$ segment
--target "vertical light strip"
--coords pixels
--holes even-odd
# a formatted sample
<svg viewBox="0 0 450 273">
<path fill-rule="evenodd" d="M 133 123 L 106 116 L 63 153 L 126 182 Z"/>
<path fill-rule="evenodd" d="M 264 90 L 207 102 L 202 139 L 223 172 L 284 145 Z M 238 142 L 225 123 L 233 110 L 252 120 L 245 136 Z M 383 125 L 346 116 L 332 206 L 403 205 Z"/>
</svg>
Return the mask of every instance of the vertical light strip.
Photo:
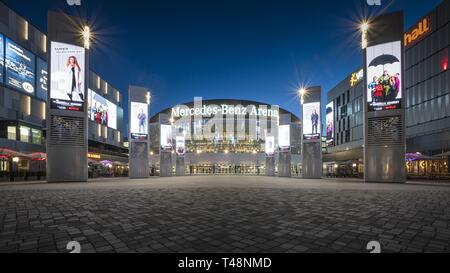
<svg viewBox="0 0 450 273">
<path fill-rule="evenodd" d="M 24 20 L 24 39 L 27 40 L 29 39 L 29 30 L 28 21 Z"/>
<path fill-rule="evenodd" d="M 42 50 L 45 54 L 47 51 L 47 36 L 44 34 L 42 34 Z"/>
<path fill-rule="evenodd" d="M 42 117 L 41 115 L 42 120 L 46 120 L 46 103 L 44 102 L 42 102 L 41 109 Z"/>
<path fill-rule="evenodd" d="M 31 98 L 29 96 L 25 96 L 25 114 L 29 116 L 30 114 L 31 116 Z"/>
<path fill-rule="evenodd" d="M 109 83 L 105 82 L 105 94 L 108 94 L 108 84 Z"/>
<path fill-rule="evenodd" d="M 101 124 L 98 124 L 97 133 L 98 137 L 101 137 Z"/>
<path fill-rule="evenodd" d="M 97 76 L 97 89 L 100 90 L 101 88 L 101 80 L 99 76 Z"/>
</svg>

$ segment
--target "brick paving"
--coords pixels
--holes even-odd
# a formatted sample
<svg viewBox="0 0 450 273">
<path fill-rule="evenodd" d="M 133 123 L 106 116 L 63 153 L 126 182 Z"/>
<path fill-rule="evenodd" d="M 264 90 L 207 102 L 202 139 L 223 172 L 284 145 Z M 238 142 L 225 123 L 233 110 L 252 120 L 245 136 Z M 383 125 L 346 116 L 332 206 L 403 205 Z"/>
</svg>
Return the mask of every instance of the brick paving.
<svg viewBox="0 0 450 273">
<path fill-rule="evenodd" d="M 346 252 L 367 253 L 366 246 L 369 241 L 380 241 L 383 252 L 450 252 L 450 187 L 406 185 L 371 184 L 257 177 L 210 177 L 206 176 L 129 181 L 125 180 L 103 181 L 85 184 L 46 184 L 0 185 L 0 253 L 67 253 L 66 246 L 69 241 L 79 241 L 83 253 L 126 253 L 130 252 L 147 253 L 244 253 L 273 253 Z"/>
</svg>

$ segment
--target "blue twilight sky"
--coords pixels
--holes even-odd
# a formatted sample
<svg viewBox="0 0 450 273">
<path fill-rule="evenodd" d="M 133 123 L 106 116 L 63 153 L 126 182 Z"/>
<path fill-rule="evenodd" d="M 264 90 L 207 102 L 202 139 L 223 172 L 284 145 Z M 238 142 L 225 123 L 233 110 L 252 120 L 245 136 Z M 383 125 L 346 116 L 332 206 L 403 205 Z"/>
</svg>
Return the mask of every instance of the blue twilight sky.
<svg viewBox="0 0 450 273">
<path fill-rule="evenodd" d="M 273 0 L 106 0 L 81 0 L 81 7 L 69 7 L 65 0 L 1 0 L 40 29 L 46 30 L 46 14 L 48 9 L 59 10 L 89 19 L 93 26 L 98 41 L 93 47 L 90 67 L 117 88 L 126 93 L 129 84 L 146 86 L 152 90 L 153 98 L 152 114 L 176 104 L 191 101 L 196 96 L 202 96 L 206 99 L 222 98 L 248 99 L 278 105 L 299 115 L 299 104 L 295 97 L 297 88 L 302 84 L 323 86 L 325 100 L 328 91 L 347 75 L 359 68 L 363 62 L 359 48 L 360 39 L 356 34 L 355 24 L 365 15 L 374 15 L 390 11 L 404 10 L 408 28 L 443 0 L 381 0 L 382 7 L 369 7 L 366 0 L 317 0 L 313 1 Z"/>
</svg>

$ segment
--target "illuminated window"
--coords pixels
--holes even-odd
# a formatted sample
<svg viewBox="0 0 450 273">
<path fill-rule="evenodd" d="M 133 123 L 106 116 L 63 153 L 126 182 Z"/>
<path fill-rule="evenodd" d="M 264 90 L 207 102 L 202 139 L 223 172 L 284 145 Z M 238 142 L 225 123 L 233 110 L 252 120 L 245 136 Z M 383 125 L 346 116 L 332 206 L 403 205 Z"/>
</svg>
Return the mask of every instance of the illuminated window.
<svg viewBox="0 0 450 273">
<path fill-rule="evenodd" d="M 17 140 L 17 133 L 16 126 L 8 126 L 7 129 L 8 139 L 11 140 Z"/>
<path fill-rule="evenodd" d="M 101 137 L 101 124 L 98 124 L 97 127 L 98 127 L 97 130 L 97 136 L 100 137 Z"/>
<path fill-rule="evenodd" d="M 41 131 L 36 129 L 32 129 L 32 143 L 34 144 L 38 144 L 38 145 L 42 144 L 42 133 Z"/>
<path fill-rule="evenodd" d="M 121 132 L 119 131 L 117 131 L 117 142 L 119 142 L 120 144 L 121 140 Z"/>
<path fill-rule="evenodd" d="M 97 76 L 97 89 L 100 90 L 101 86 L 101 80 L 99 76 Z"/>
<path fill-rule="evenodd" d="M 108 127 L 104 126 L 104 138 L 107 139 L 108 139 Z"/>
<path fill-rule="evenodd" d="M 448 48 L 444 50 L 443 50 L 441 54 L 441 67 L 442 71 L 447 71 L 448 69 L 449 62 L 448 53 Z"/>
<path fill-rule="evenodd" d="M 120 102 L 120 92 L 118 91 L 116 91 L 116 100 L 119 104 Z"/>
<path fill-rule="evenodd" d="M 20 126 L 20 141 L 23 142 L 29 143 L 30 141 L 30 128 L 25 126 Z"/>
<path fill-rule="evenodd" d="M 108 94 L 108 84 L 109 83 L 105 82 L 105 94 Z"/>
</svg>

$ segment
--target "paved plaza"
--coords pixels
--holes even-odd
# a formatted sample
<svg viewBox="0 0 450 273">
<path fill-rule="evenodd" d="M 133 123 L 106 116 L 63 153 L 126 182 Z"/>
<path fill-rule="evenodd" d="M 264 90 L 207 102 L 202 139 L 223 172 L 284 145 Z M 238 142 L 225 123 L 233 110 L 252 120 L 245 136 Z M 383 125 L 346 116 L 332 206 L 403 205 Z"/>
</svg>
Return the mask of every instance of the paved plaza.
<svg viewBox="0 0 450 273">
<path fill-rule="evenodd" d="M 66 246 L 69 241 L 78 241 L 84 253 L 134 252 L 151 253 L 223 253 L 283 253 L 336 252 L 367 253 L 366 247 L 369 241 L 380 241 L 383 252 L 450 252 L 450 186 L 366 184 L 355 181 L 311 180 L 237 176 L 195 176 L 178 178 L 156 178 L 132 181 L 125 179 L 98 180 L 89 183 L 63 184 L 30 183 L 14 184 L 0 184 L 0 252 L 22 252 L 67 253 Z"/>
</svg>

